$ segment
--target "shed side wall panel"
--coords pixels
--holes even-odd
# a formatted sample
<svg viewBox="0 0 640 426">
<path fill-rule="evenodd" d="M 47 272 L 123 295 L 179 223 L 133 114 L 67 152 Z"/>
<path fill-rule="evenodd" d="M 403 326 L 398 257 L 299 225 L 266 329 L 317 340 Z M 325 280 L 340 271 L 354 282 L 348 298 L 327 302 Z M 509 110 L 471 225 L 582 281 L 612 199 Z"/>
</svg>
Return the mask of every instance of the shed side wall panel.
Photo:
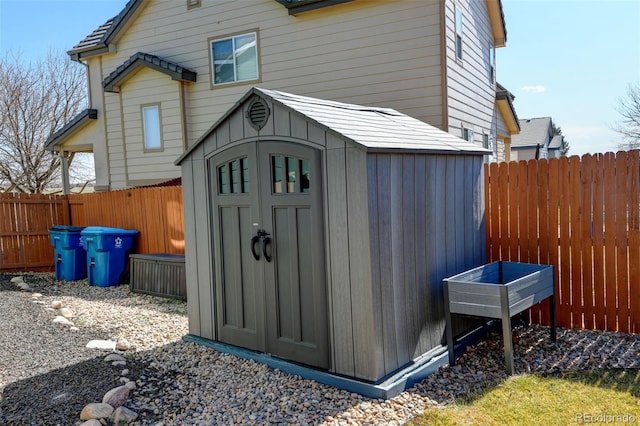
<svg viewBox="0 0 640 426">
<path fill-rule="evenodd" d="M 483 160 L 481 156 L 369 154 L 368 167 L 368 184 L 377 187 L 369 190 L 370 224 L 373 292 L 378 295 L 380 307 L 374 310 L 382 327 L 380 336 L 382 340 L 385 374 L 390 373 L 423 353 L 441 345 L 445 325 L 442 286 L 442 279 L 484 263 L 484 228 L 481 186 Z M 459 321 L 454 331 L 458 334 L 476 323 Z"/>
</svg>

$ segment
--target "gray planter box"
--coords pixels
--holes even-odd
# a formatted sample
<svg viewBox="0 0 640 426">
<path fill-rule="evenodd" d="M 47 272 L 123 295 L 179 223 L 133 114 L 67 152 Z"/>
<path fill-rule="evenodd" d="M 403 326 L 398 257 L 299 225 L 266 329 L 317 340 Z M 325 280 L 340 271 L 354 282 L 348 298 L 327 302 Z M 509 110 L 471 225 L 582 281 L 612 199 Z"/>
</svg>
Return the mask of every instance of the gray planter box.
<svg viewBox="0 0 640 426">
<path fill-rule="evenodd" d="M 553 294 L 553 267 L 549 265 L 541 265 L 502 261 L 498 261 L 475 268 L 443 280 L 444 290 L 447 337 L 450 365 L 455 365 L 454 342 L 451 323 L 451 314 L 459 314 L 480 317 L 501 319 L 502 323 L 506 366 L 509 374 L 514 373 L 511 331 L 511 317 L 525 310 L 550 296 L 550 312 L 551 338 L 555 342 L 555 318 Z"/>
</svg>

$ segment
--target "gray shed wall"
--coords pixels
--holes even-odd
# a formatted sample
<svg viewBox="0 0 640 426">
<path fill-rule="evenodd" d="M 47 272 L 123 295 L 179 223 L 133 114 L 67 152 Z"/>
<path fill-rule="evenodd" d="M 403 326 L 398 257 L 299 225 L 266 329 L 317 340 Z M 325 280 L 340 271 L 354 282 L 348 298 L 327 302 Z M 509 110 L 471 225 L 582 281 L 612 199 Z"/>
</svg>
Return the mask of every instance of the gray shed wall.
<svg viewBox="0 0 640 426">
<path fill-rule="evenodd" d="M 376 340 L 381 343 L 383 358 L 382 376 L 391 373 L 416 357 L 442 344 L 445 323 L 442 288 L 442 278 L 485 263 L 485 248 L 484 209 L 482 191 L 482 156 L 403 154 L 369 154 L 367 160 L 369 216 L 371 243 L 372 284 L 374 303 Z M 470 322 L 459 322 L 454 333 L 470 328 Z"/>
</svg>

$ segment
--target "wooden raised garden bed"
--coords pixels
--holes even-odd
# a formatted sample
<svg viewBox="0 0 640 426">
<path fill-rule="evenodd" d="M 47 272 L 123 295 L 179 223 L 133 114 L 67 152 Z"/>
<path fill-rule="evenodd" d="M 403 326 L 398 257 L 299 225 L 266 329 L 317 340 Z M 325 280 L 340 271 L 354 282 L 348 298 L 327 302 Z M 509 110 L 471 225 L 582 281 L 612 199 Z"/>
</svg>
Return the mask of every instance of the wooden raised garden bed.
<svg viewBox="0 0 640 426">
<path fill-rule="evenodd" d="M 498 261 L 475 268 L 443 280 L 445 303 L 446 329 L 450 365 L 455 365 L 454 342 L 451 321 L 451 314 L 459 314 L 480 317 L 501 319 L 503 331 L 505 360 L 507 370 L 510 375 L 514 373 L 512 338 L 511 331 L 511 317 L 527 309 L 550 296 L 550 311 L 551 339 L 555 342 L 555 313 L 553 295 L 553 267 L 549 265 L 542 265 L 502 261 Z"/>
</svg>

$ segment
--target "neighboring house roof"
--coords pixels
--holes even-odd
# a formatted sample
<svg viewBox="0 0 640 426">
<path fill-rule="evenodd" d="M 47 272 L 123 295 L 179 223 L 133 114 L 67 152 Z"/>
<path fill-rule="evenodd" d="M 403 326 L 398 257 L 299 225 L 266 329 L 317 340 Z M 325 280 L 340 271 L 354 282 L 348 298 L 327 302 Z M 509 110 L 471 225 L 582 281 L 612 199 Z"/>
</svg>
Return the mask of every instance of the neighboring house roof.
<svg viewBox="0 0 640 426">
<path fill-rule="evenodd" d="M 54 151 L 55 146 L 60 143 L 69 136 L 84 127 L 90 122 L 97 119 L 97 109 L 85 109 L 62 127 L 62 128 L 57 131 L 50 136 L 45 143 L 45 150 Z"/>
<path fill-rule="evenodd" d="M 409 152 L 428 152 L 444 154 L 466 154 L 487 155 L 491 151 L 443 131 L 433 126 L 389 108 L 363 106 L 313 98 L 254 87 L 223 116 L 174 163 L 179 164 L 192 151 L 230 115 L 250 97 L 256 95 L 272 102 L 288 110 L 314 122 L 322 128 L 369 151 L 380 152 L 396 151 Z"/>
<path fill-rule="evenodd" d="M 164 60 L 157 56 L 141 52 L 137 52 L 128 59 L 105 78 L 102 83 L 105 91 L 110 92 L 119 92 L 119 86 L 132 76 L 139 67 L 146 67 L 163 73 L 169 76 L 174 80 L 195 82 L 197 74 L 193 71 L 187 69 L 177 64 Z"/>
<path fill-rule="evenodd" d="M 106 22 L 99 27 L 73 47 L 68 53 L 75 61 L 81 58 L 101 54 L 109 51 L 109 45 L 118 34 L 122 28 L 124 28 L 131 18 L 135 16 L 140 9 L 145 0 L 130 0 L 119 14 Z"/>
<path fill-rule="evenodd" d="M 520 128 L 520 133 L 512 136 L 511 148 L 535 148 L 538 144 L 542 147 L 552 138 L 552 124 L 551 117 L 542 117 L 540 118 L 536 118 L 519 120 Z"/>
<path fill-rule="evenodd" d="M 560 149 L 562 145 L 562 136 L 558 135 L 555 135 L 549 144 L 548 149 L 552 150 L 556 149 Z"/>
<path fill-rule="evenodd" d="M 499 83 L 497 83 L 496 100 L 497 105 L 506 126 L 511 135 L 519 133 L 520 129 L 519 121 L 513 103 L 515 96 Z"/>
</svg>

